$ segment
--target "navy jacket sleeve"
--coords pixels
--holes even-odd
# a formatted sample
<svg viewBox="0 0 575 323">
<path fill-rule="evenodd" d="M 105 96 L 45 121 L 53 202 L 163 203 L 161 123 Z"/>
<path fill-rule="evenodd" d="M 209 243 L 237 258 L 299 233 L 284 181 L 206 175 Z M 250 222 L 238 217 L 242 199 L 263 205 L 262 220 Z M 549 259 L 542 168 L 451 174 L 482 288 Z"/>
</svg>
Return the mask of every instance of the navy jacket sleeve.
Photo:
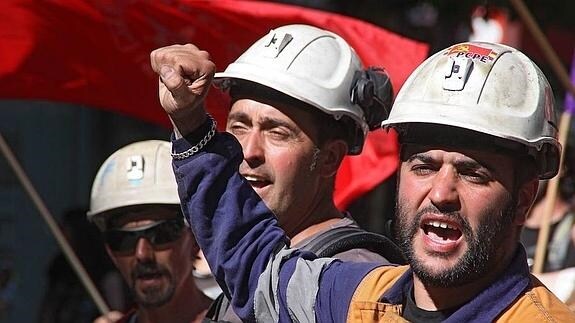
<svg viewBox="0 0 575 323">
<path fill-rule="evenodd" d="M 243 321 L 254 321 L 262 318 L 270 307 L 273 313 L 270 317 L 279 321 L 299 320 L 302 315 L 315 317 L 322 321 L 344 321 L 354 289 L 365 274 L 374 268 L 374 264 L 350 264 L 328 259 L 318 259 L 312 254 L 287 248 L 288 242 L 275 217 L 247 182 L 238 172 L 238 168 L 243 159 L 241 147 L 234 137 L 226 133 L 219 133 L 198 153 L 183 160 L 175 160 L 173 164 L 183 211 L 218 282 L 231 301 L 235 312 Z M 173 140 L 173 151 L 181 152 L 191 148 L 187 139 Z M 315 292 L 306 292 L 304 286 Z M 312 302 L 305 302 L 307 296 Z"/>
</svg>

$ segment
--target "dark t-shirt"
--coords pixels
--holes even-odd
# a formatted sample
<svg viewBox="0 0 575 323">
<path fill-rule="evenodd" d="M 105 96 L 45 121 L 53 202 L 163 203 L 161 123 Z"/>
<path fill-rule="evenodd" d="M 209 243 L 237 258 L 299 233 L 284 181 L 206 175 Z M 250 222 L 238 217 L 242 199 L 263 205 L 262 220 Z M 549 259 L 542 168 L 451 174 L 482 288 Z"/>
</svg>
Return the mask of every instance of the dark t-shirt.
<svg viewBox="0 0 575 323">
<path fill-rule="evenodd" d="M 452 314 L 458 309 L 456 308 L 438 311 L 429 311 L 418 308 L 414 300 L 413 287 L 411 287 L 409 293 L 406 295 L 410 295 L 408 296 L 403 305 L 404 310 L 402 317 L 411 322 L 419 322 L 426 323 L 441 322 L 448 318 Z"/>
</svg>

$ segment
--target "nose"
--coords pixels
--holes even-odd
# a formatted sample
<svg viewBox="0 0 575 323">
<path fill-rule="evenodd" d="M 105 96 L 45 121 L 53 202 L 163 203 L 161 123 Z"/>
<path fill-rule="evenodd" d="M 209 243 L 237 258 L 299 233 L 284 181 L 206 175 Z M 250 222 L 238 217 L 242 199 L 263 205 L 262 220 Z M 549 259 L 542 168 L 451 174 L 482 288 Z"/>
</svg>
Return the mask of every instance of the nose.
<svg viewBox="0 0 575 323">
<path fill-rule="evenodd" d="M 248 165 L 253 168 L 259 166 L 265 162 L 265 150 L 263 144 L 263 140 L 260 133 L 254 131 L 249 134 L 245 135 L 240 141 L 243 150 L 244 158 Z"/>
<path fill-rule="evenodd" d="M 154 259 L 155 255 L 153 246 L 148 240 L 144 238 L 140 238 L 137 243 L 136 245 L 135 254 L 136 259 L 141 262 L 146 262 Z"/>
<path fill-rule="evenodd" d="M 455 169 L 447 167 L 442 167 L 433 179 L 429 195 L 430 201 L 441 211 L 446 212 L 450 212 L 459 210 L 461 205 L 460 204 L 459 193 L 457 187 L 458 179 L 458 175 Z"/>
</svg>

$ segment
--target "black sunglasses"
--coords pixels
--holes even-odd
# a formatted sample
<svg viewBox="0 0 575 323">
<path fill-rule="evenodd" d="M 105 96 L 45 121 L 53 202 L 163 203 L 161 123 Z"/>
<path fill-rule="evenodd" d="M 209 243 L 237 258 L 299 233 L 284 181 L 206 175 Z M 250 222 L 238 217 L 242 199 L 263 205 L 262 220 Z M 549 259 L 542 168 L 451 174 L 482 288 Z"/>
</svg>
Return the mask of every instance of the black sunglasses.
<svg viewBox="0 0 575 323">
<path fill-rule="evenodd" d="M 176 218 L 157 222 L 148 227 L 133 229 L 113 229 L 104 232 L 104 238 L 105 242 L 112 251 L 123 252 L 134 251 L 140 238 L 143 238 L 153 245 L 156 246 L 173 242 L 180 238 L 181 235 L 185 226 L 182 218 Z"/>
</svg>

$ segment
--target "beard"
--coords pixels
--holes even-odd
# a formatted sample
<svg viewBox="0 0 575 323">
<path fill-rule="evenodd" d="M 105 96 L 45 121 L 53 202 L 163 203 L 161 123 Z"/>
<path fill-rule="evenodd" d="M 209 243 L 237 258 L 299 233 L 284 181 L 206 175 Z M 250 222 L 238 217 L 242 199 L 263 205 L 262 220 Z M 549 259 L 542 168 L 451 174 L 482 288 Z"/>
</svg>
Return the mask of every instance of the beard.
<svg viewBox="0 0 575 323">
<path fill-rule="evenodd" d="M 130 288 L 131 292 L 134 297 L 136 302 L 140 305 L 147 308 L 159 307 L 169 302 L 172 298 L 175 292 L 175 286 L 172 275 L 166 268 L 161 266 L 154 262 L 146 262 L 144 263 L 138 263 L 131 273 L 131 283 Z M 167 280 L 167 284 L 159 284 L 159 286 L 150 286 L 143 288 L 136 288 L 136 280 L 144 278 L 162 278 L 163 275 Z"/>
<path fill-rule="evenodd" d="M 475 232 L 467 219 L 458 212 L 451 212 L 445 213 L 440 211 L 434 206 L 430 206 L 418 212 L 413 220 L 401 206 L 401 201 L 397 202 L 398 208 L 396 213 L 397 223 L 396 230 L 400 247 L 404 253 L 413 272 L 424 284 L 435 287 L 458 287 L 479 279 L 485 276 L 495 265 L 497 251 L 505 237 L 510 234 L 515 210 L 515 203 L 510 197 L 503 210 L 497 211 L 492 207 L 488 207 L 480 214 L 481 220 Z M 427 213 L 442 214 L 458 224 L 468 247 L 456 264 L 439 272 L 434 271 L 426 265 L 425 260 L 420 259 L 416 256 L 413 244 L 415 236 L 420 229 L 421 217 Z M 448 255 L 441 253 L 428 253 L 429 256 L 447 258 Z"/>
</svg>

